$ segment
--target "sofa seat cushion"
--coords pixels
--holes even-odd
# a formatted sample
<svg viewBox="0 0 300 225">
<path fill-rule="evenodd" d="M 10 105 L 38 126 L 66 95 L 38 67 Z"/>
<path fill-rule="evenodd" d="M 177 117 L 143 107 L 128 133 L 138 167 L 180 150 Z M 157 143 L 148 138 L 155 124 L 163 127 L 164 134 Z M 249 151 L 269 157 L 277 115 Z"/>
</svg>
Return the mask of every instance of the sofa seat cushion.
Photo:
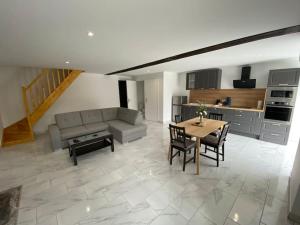
<svg viewBox="0 0 300 225">
<path fill-rule="evenodd" d="M 146 127 L 147 126 L 143 124 L 137 125 L 132 125 L 126 122 L 119 120 L 113 120 L 106 122 L 109 124 L 110 128 L 114 129 L 114 130 L 119 132 L 122 136 L 127 136 L 137 132 L 144 131 Z"/>
<path fill-rule="evenodd" d="M 83 123 L 84 124 L 88 124 L 102 122 L 103 120 L 102 116 L 102 112 L 101 109 L 96 109 L 92 110 L 87 110 L 79 112 L 81 113 L 81 115 Z"/>
<path fill-rule="evenodd" d="M 139 111 L 120 107 L 118 111 L 118 119 L 133 125 L 141 124 L 142 122 L 142 116 L 140 112 Z"/>
<path fill-rule="evenodd" d="M 92 133 L 95 132 L 104 131 L 102 130 L 107 130 L 109 126 L 107 126 L 109 125 L 103 122 L 98 122 L 100 123 L 96 123 L 86 124 L 85 126 L 88 131 Z"/>
<path fill-rule="evenodd" d="M 92 133 L 88 131 L 85 126 L 77 126 L 75 127 L 68 128 L 62 129 L 61 130 L 61 138 L 64 140 L 76 137 L 87 134 Z"/>
<path fill-rule="evenodd" d="M 112 107 L 114 108 L 105 108 L 101 110 L 102 112 L 103 121 L 116 120 L 118 115 L 118 108 L 116 107 Z"/>
<path fill-rule="evenodd" d="M 66 113 L 56 114 L 55 117 L 56 122 L 59 128 L 62 129 L 74 127 L 83 125 L 81 117 L 80 112 L 70 112 Z"/>
</svg>

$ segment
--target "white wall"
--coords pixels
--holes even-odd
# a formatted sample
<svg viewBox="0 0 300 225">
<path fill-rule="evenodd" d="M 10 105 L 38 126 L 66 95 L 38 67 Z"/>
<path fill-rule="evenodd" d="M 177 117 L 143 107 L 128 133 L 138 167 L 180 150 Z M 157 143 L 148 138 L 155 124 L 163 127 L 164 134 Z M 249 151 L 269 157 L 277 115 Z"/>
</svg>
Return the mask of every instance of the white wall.
<svg viewBox="0 0 300 225">
<path fill-rule="evenodd" d="M 15 67 L 0 67 L 0 103 L 1 107 L 0 108 L 2 116 L 3 127 L 6 127 L 20 120 L 25 117 L 25 113 L 24 108 L 22 96 L 22 86 L 29 84 L 32 79 L 39 74 L 40 70 L 35 68 Z"/>
<path fill-rule="evenodd" d="M 165 72 L 156 73 L 150 74 L 146 74 L 135 76 L 132 78 L 138 81 L 153 79 L 159 79 L 161 82 L 158 83 L 158 85 L 162 85 L 156 89 L 161 91 L 158 93 L 159 97 L 159 103 L 158 101 L 159 109 L 159 120 L 160 122 L 164 122 L 166 123 L 171 121 L 172 100 L 172 96 L 188 95 L 188 93 L 185 89 L 185 80 L 184 76 L 179 76 L 179 73 L 165 71 Z"/>
<path fill-rule="evenodd" d="M 82 73 L 71 85 L 60 97 L 51 107 L 36 125 L 35 124 L 34 131 L 37 133 L 42 133 L 48 130 L 48 125 L 54 123 L 54 114 L 60 113 L 90 109 L 102 108 L 109 107 L 119 107 L 120 105 L 119 101 L 118 76 L 109 76 L 98 74 Z"/>
<path fill-rule="evenodd" d="M 163 77 L 163 122 L 166 123 L 170 122 L 172 118 L 171 119 L 172 113 L 172 96 L 176 96 L 187 95 L 187 93 L 185 89 L 185 83 L 183 86 L 181 77 L 177 73 L 173 72 L 164 72 Z"/>
</svg>

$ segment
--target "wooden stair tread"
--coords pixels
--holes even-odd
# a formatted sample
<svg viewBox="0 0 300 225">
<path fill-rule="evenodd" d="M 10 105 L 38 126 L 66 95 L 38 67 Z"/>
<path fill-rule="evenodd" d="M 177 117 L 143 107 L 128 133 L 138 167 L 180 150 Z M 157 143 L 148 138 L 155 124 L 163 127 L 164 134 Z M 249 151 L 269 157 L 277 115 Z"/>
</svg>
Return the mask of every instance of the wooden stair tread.
<svg viewBox="0 0 300 225">
<path fill-rule="evenodd" d="M 29 142 L 33 140 L 33 136 L 31 131 L 29 122 L 28 122 L 27 118 L 25 118 L 15 123 L 8 127 L 4 128 L 3 133 L 2 146 L 4 147 L 16 144 L 19 144 Z"/>
<path fill-rule="evenodd" d="M 4 129 L 3 134 L 2 142 L 2 146 L 8 146 L 23 143 L 29 142 L 34 140 L 34 136 L 33 132 L 32 127 L 46 112 L 81 73 L 81 70 L 67 70 L 67 72 L 63 69 L 43 69 L 41 73 L 26 87 L 22 87 L 23 93 L 23 99 L 26 113 L 27 117 L 19 121 Z M 38 92 L 40 94 L 34 97 L 33 94 Z"/>
<path fill-rule="evenodd" d="M 34 140 L 34 135 L 32 130 L 32 126 L 40 119 L 55 102 L 80 74 L 83 71 L 79 70 L 67 70 L 67 72 L 63 69 L 43 69 L 41 73 L 26 87 L 22 87 L 23 93 L 23 99 L 25 107 L 26 114 L 26 118 L 19 121 L 4 129 L 3 134 L 2 142 L 2 146 L 7 146 L 29 142 Z M 33 95 L 37 93 L 38 91 L 39 95 L 35 96 Z"/>
</svg>

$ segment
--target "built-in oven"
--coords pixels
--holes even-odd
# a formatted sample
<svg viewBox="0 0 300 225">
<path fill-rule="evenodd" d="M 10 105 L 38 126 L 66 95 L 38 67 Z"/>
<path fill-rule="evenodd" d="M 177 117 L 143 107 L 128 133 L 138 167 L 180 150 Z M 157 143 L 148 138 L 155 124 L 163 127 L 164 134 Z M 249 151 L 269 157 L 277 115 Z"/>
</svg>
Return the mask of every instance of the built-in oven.
<svg viewBox="0 0 300 225">
<path fill-rule="evenodd" d="M 265 119 L 269 119 L 269 120 L 285 122 L 290 123 L 291 121 L 292 116 L 293 108 L 292 106 L 286 106 L 278 104 L 271 104 L 267 105 L 266 104 L 265 115 Z"/>
<path fill-rule="evenodd" d="M 290 106 L 294 106 L 297 94 L 297 87 L 268 87 L 267 92 L 266 100 L 269 102 L 280 102 Z"/>
</svg>

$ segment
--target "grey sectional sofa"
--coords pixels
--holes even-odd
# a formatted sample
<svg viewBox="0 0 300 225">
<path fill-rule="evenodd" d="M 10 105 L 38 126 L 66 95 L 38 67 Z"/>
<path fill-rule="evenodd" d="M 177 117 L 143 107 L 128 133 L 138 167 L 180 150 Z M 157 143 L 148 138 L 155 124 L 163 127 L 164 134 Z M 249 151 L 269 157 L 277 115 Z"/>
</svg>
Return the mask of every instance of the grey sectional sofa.
<svg viewBox="0 0 300 225">
<path fill-rule="evenodd" d="M 113 135 L 116 140 L 122 143 L 132 141 L 147 135 L 146 134 L 147 127 L 143 123 L 143 118 L 140 112 L 133 110 L 125 108 L 116 107 L 114 108 L 97 109 L 57 114 L 56 113 L 55 117 L 56 124 L 49 125 L 49 133 L 52 146 L 54 150 L 67 147 L 67 141 L 68 139 L 80 136 L 87 134 L 98 132 L 104 130 L 109 130 Z"/>
</svg>

